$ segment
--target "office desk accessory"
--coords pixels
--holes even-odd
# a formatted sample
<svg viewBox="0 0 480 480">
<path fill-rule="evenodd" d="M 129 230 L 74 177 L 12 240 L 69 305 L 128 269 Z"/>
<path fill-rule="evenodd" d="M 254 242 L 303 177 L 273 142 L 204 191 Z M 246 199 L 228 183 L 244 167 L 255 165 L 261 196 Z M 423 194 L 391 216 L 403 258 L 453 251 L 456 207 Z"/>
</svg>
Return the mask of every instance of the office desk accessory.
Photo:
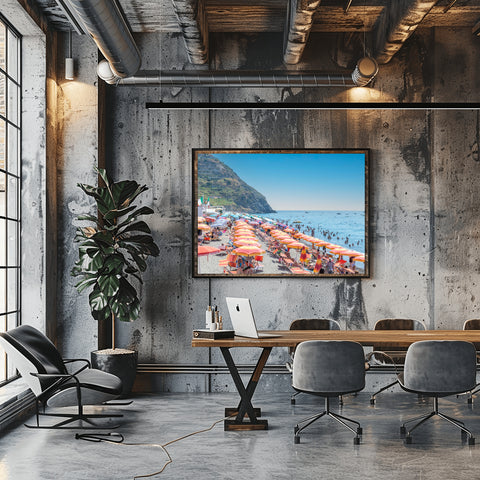
<svg viewBox="0 0 480 480">
<path fill-rule="evenodd" d="M 226 420 L 224 424 L 225 430 L 261 430 L 268 429 L 268 420 L 258 420 L 261 415 L 261 409 L 253 407 L 251 400 L 271 351 L 275 347 L 295 347 L 303 341 L 312 340 L 346 340 L 358 342 L 364 346 L 380 345 L 385 347 L 394 346 L 402 346 L 406 347 L 415 342 L 425 340 L 463 340 L 480 345 L 480 330 L 427 330 L 423 331 L 341 330 L 301 330 L 295 331 L 286 330 L 265 332 L 280 335 L 275 338 L 264 338 L 256 339 L 252 338 L 236 337 L 232 339 L 221 339 L 217 340 L 197 338 L 192 339 L 192 347 L 219 347 L 241 398 L 238 407 L 225 409 L 225 416 L 237 413 L 234 420 Z M 230 348 L 248 348 L 253 347 L 262 349 L 260 356 L 246 387 L 242 381 L 237 367 L 234 362 L 230 352 Z M 249 420 L 245 420 L 245 414 Z"/>
<path fill-rule="evenodd" d="M 235 334 L 234 330 L 215 330 L 213 331 L 205 329 L 198 329 L 193 331 L 193 338 L 219 339 L 234 338 L 234 334 Z"/>
</svg>

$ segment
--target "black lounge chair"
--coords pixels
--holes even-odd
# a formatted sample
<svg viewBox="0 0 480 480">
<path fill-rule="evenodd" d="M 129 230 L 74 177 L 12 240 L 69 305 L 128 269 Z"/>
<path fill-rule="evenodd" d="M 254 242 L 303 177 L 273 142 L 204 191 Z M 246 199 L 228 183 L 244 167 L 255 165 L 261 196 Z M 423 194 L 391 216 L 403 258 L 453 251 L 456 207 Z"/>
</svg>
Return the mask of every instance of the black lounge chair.
<svg viewBox="0 0 480 480">
<path fill-rule="evenodd" d="M 63 359 L 54 344 L 41 332 L 29 325 L 23 325 L 0 334 L 0 344 L 8 354 L 8 358 L 17 369 L 36 397 L 35 405 L 36 409 L 36 425 L 25 425 L 30 428 L 52 428 L 99 429 L 106 428 L 110 429 L 118 427 L 118 425 L 99 426 L 90 419 L 97 418 L 122 417 L 118 414 L 86 414 L 83 410 L 83 405 L 98 405 L 119 397 L 122 392 L 122 381 L 116 376 L 96 369 L 92 369 L 88 360 L 84 359 Z M 77 413 L 45 413 L 45 406 L 58 407 L 73 406 L 77 405 Z M 66 419 L 52 425 L 40 425 L 40 415 L 63 417 Z M 83 362 L 82 366 L 73 373 L 67 371 L 66 365 L 75 362 Z M 41 404 L 43 408 L 42 414 L 38 409 Z"/>
</svg>

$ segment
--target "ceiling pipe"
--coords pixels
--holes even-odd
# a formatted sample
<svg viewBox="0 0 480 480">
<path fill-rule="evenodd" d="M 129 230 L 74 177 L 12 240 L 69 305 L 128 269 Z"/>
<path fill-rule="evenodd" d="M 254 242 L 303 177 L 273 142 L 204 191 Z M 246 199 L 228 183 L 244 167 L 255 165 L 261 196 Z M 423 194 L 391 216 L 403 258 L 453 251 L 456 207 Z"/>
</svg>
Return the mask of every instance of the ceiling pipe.
<svg viewBox="0 0 480 480">
<path fill-rule="evenodd" d="M 180 87 L 268 87 L 309 87 L 344 86 L 351 87 L 355 85 L 350 75 L 309 72 L 284 72 L 280 71 L 268 72 L 224 71 L 143 71 L 134 76 L 119 80 L 116 85 L 122 85 Z"/>
<path fill-rule="evenodd" d="M 139 70 L 141 63 L 141 56 L 126 22 L 116 2 L 111 0 L 67 0 L 70 4 L 106 59 L 99 64 L 97 71 L 99 77 L 110 84 L 115 84 L 123 78 L 132 76 Z"/>
</svg>

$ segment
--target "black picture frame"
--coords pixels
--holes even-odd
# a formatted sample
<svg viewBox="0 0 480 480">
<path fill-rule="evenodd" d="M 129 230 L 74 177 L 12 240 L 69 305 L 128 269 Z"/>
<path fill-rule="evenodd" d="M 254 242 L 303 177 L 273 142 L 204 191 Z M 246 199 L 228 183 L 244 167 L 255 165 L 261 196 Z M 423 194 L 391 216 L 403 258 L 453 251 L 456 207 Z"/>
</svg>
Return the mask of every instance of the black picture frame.
<svg viewBox="0 0 480 480">
<path fill-rule="evenodd" d="M 192 264 L 194 277 L 255 278 L 370 278 L 369 237 L 369 149 L 192 149 L 193 164 L 192 201 Z M 269 179 L 265 187 L 280 205 L 287 201 L 290 189 L 291 200 L 306 207 L 305 202 L 311 198 L 311 208 L 254 212 L 255 209 L 269 209 L 268 198 L 242 178 L 242 171 L 256 183 L 255 175 L 248 175 L 248 167 Z M 320 210 L 314 208 L 327 198 L 331 208 Z M 303 189 L 303 185 L 312 185 L 312 178 L 318 178 L 318 188 Z M 361 210 L 344 209 L 349 200 Z M 274 192 L 277 182 L 282 191 Z M 295 199 L 294 192 L 301 198 Z M 332 171 L 339 173 L 332 177 Z M 244 233 L 233 235 L 234 231 Z"/>
</svg>

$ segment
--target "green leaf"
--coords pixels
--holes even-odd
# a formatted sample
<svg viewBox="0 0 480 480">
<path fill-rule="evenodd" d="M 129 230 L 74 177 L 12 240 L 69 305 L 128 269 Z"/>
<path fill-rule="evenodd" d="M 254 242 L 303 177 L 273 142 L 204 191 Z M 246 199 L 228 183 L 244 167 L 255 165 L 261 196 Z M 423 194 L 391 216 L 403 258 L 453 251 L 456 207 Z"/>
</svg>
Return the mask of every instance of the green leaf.
<svg viewBox="0 0 480 480">
<path fill-rule="evenodd" d="M 138 218 L 139 216 L 152 214 L 155 212 L 149 207 L 144 206 L 139 208 L 130 215 L 127 219 L 122 222 L 118 224 L 118 228 L 121 228 Z"/>
<path fill-rule="evenodd" d="M 137 182 L 130 180 L 124 180 L 116 183 L 112 185 L 112 192 L 115 203 L 118 208 L 129 206 L 138 195 L 148 188 L 145 186 L 141 187 Z"/>
<path fill-rule="evenodd" d="M 134 287 L 124 277 L 120 277 L 120 287 L 118 291 L 117 298 L 123 302 L 127 304 L 132 303 L 137 297 L 137 293 Z"/>
<path fill-rule="evenodd" d="M 152 233 L 148 225 L 143 221 L 139 221 L 129 225 L 122 231 L 119 234 L 123 236 L 125 233 L 130 232 L 136 231 L 143 232 L 148 234 Z"/>
<path fill-rule="evenodd" d="M 107 299 L 103 293 L 99 290 L 97 286 L 95 286 L 93 291 L 91 292 L 89 296 L 89 300 L 90 306 L 92 311 L 96 311 L 98 312 L 104 310 L 108 305 L 108 303 Z"/>
<path fill-rule="evenodd" d="M 103 244 L 109 246 L 114 245 L 115 242 L 113 236 L 108 231 L 108 235 L 106 232 L 101 231 L 96 233 L 90 237 L 94 242 Z"/>
<path fill-rule="evenodd" d="M 77 220 L 86 220 L 91 221 L 96 223 L 98 220 L 98 218 L 92 215 L 79 215 L 77 218 Z"/>
<path fill-rule="evenodd" d="M 121 209 L 117 209 L 115 208 L 110 210 L 104 214 L 104 219 L 108 221 L 114 220 L 132 211 L 137 207 L 134 206 L 129 206 L 129 207 Z"/>
<path fill-rule="evenodd" d="M 105 258 L 104 265 L 106 271 L 112 274 L 114 273 L 118 275 L 122 273 L 123 268 L 126 263 L 123 255 L 119 253 L 111 255 Z"/>
<path fill-rule="evenodd" d="M 120 321 L 131 322 L 137 319 L 139 315 L 140 307 L 140 303 L 137 297 L 132 303 L 127 305 L 121 302 L 115 302 L 111 307 L 115 315 Z"/>
<path fill-rule="evenodd" d="M 119 278 L 115 275 L 100 275 L 98 278 L 98 284 L 102 293 L 107 297 L 112 297 L 118 293 L 120 287 L 120 283 Z"/>
<path fill-rule="evenodd" d="M 144 272 L 145 271 L 147 266 L 145 261 L 142 256 L 137 254 L 133 252 L 130 252 L 130 254 L 132 258 L 135 262 L 137 264 L 138 268 L 141 272 Z"/>
<path fill-rule="evenodd" d="M 81 281 L 76 284 L 75 286 L 77 289 L 79 293 L 81 293 L 87 288 L 92 285 L 96 283 L 96 279 L 95 277 L 93 278 L 88 278 Z"/>
<path fill-rule="evenodd" d="M 110 187 L 111 183 L 111 181 L 109 177 L 108 176 L 106 169 L 96 168 L 95 169 L 95 170 L 102 179 L 107 187 Z"/>
</svg>

